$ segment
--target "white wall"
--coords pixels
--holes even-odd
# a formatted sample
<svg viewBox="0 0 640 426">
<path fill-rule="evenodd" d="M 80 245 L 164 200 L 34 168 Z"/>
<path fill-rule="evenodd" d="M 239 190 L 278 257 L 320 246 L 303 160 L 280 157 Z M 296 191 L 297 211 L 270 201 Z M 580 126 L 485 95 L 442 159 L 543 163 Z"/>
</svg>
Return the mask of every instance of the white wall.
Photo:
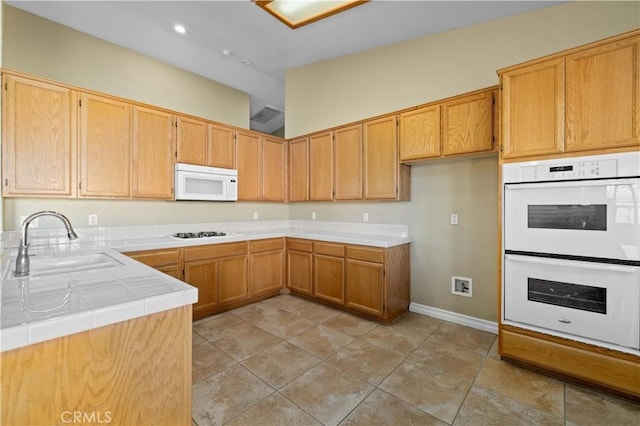
<svg viewBox="0 0 640 426">
<path fill-rule="evenodd" d="M 286 77 L 286 136 L 289 138 L 498 84 L 497 69 L 628 31 L 640 27 L 640 2 L 573 2 L 438 34 L 288 70 Z M 498 161 L 497 157 L 411 166 L 412 201 L 397 203 L 336 203 L 292 204 L 290 210 L 291 219 L 310 219 L 312 210 L 316 212 L 319 220 L 359 221 L 367 211 L 371 222 L 408 224 L 413 241 L 411 251 L 412 302 L 418 303 L 493 321 L 497 320 Z M 451 275 L 461 275 L 473 278 L 473 298 L 451 295 Z M 460 225 L 454 226 L 449 224 L 451 212 L 459 214 Z"/>
</svg>

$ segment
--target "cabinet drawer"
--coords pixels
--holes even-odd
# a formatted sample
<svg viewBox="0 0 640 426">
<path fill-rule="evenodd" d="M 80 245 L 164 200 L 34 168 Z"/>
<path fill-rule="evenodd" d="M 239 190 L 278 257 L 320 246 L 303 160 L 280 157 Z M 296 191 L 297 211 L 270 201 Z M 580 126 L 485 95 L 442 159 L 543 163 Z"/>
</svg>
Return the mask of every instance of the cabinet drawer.
<svg viewBox="0 0 640 426">
<path fill-rule="evenodd" d="M 284 248 L 284 241 L 281 237 L 276 239 L 272 239 L 255 241 L 251 241 L 250 246 L 251 244 L 251 253 L 270 251 L 276 250 L 280 250 Z"/>
<path fill-rule="evenodd" d="M 344 257 L 345 253 L 345 246 L 341 244 L 337 244 L 320 242 L 314 242 L 314 249 L 316 254 L 321 254 L 331 256 Z"/>
<path fill-rule="evenodd" d="M 359 247 L 361 246 L 347 246 L 347 258 L 352 259 L 373 262 L 380 263 L 384 263 L 384 250 L 382 249 Z"/>
<path fill-rule="evenodd" d="M 287 249 L 292 250 L 307 252 L 313 252 L 313 241 L 300 239 L 287 238 Z"/>
<path fill-rule="evenodd" d="M 126 255 L 144 264 L 152 267 L 156 267 L 181 264 L 182 260 L 182 248 L 176 248 L 174 249 L 166 249 L 142 251 L 123 253 Z"/>
<path fill-rule="evenodd" d="M 221 257 L 248 254 L 247 242 L 241 242 L 239 243 L 217 244 L 185 248 L 184 259 L 186 261 L 190 261 L 202 259 L 208 259 L 217 257 Z"/>
</svg>

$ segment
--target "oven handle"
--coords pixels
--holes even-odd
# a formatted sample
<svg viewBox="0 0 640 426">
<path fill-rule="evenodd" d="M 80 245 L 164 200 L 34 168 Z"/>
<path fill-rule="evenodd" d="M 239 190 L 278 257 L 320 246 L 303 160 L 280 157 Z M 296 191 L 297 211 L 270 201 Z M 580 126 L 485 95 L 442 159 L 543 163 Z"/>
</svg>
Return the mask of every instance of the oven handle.
<svg viewBox="0 0 640 426">
<path fill-rule="evenodd" d="M 558 181 L 538 183 L 505 183 L 505 189 L 513 190 L 522 189 L 538 189 L 542 188 L 546 189 L 550 188 L 567 187 L 580 187 L 603 186 L 614 185 L 618 186 L 627 185 L 631 185 L 640 181 L 638 178 L 624 178 L 620 179 L 606 179 L 570 181 Z"/>
<path fill-rule="evenodd" d="M 505 258 L 509 260 L 522 262 L 556 266 L 566 266 L 570 263 L 572 267 L 583 269 L 587 269 L 614 272 L 631 273 L 635 272 L 637 268 L 630 266 L 609 264 L 590 262 L 572 261 L 537 257 L 517 255 L 505 254 Z"/>
</svg>

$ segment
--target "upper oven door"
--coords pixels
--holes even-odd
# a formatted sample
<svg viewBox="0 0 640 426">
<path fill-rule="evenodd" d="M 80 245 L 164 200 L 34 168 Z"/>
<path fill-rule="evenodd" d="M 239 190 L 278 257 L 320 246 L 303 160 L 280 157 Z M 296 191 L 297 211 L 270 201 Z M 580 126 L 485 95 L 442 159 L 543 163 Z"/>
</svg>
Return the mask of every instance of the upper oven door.
<svg viewBox="0 0 640 426">
<path fill-rule="evenodd" d="M 504 250 L 557 254 L 637 261 L 640 257 L 640 178 L 626 178 L 582 181 L 571 181 L 544 183 L 504 184 Z"/>
</svg>

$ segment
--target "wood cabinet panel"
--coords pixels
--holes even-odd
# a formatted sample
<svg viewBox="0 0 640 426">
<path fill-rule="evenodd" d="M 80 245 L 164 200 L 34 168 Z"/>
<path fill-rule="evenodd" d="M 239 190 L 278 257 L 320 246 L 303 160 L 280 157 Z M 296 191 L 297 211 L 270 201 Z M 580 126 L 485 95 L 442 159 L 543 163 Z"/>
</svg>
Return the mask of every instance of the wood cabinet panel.
<svg viewBox="0 0 640 426">
<path fill-rule="evenodd" d="M 286 154 L 287 146 L 286 140 L 277 138 L 264 137 L 262 143 L 262 200 L 271 201 L 285 201 L 286 197 L 287 156 Z"/>
<path fill-rule="evenodd" d="M 194 316 L 199 315 L 201 311 L 205 311 L 217 306 L 219 302 L 217 276 L 218 278 L 218 262 L 214 259 L 208 260 L 190 261 L 184 263 L 184 281 L 198 289 L 198 302 L 193 305 Z"/>
<path fill-rule="evenodd" d="M 340 128 L 334 131 L 335 138 L 334 147 L 335 179 L 335 200 L 357 200 L 362 198 L 362 124 L 357 125 Z"/>
<path fill-rule="evenodd" d="M 310 179 L 309 188 L 309 199 L 313 201 L 333 200 L 333 191 L 334 185 L 333 178 L 334 174 L 333 167 L 333 132 L 323 132 L 325 133 L 316 134 L 309 137 L 309 173 Z"/>
<path fill-rule="evenodd" d="M 261 136 L 247 131 L 237 131 L 236 136 L 236 162 L 238 173 L 238 200 L 261 200 L 261 182 L 262 168 L 261 153 Z"/>
<path fill-rule="evenodd" d="M 133 111 L 132 168 L 132 194 L 134 198 L 173 199 L 174 168 L 175 138 L 174 116 L 168 113 L 152 109 L 134 106 Z"/>
<path fill-rule="evenodd" d="M 47 425 L 73 423 L 73 412 L 85 410 L 87 415 L 95 414 L 93 424 L 133 425 L 142 423 L 152 425 L 187 425 L 191 423 L 192 401 L 192 332 L 191 305 L 166 311 L 34 344 L 2 353 L 0 368 L 2 369 L 0 423 L 4 425 Z"/>
<path fill-rule="evenodd" d="M 178 265 L 182 264 L 182 248 L 168 248 L 166 249 L 149 250 L 130 252 L 123 253 L 126 255 L 144 264 L 155 268 L 168 265 Z"/>
<path fill-rule="evenodd" d="M 566 57 L 566 151 L 579 151 L 640 144 L 640 36 L 580 51 Z"/>
<path fill-rule="evenodd" d="M 2 159 L 3 163 L 3 196 L 16 196 L 14 195 L 72 197 L 76 194 L 76 92 L 65 88 L 25 78 L 4 74 L 3 79 L 2 103 L 3 127 Z"/>
<path fill-rule="evenodd" d="M 248 255 L 239 256 L 225 257 L 218 260 L 219 264 L 218 277 L 219 298 L 220 304 L 226 304 L 236 302 L 249 298 L 247 267 Z"/>
<path fill-rule="evenodd" d="M 346 256 L 350 259 L 366 261 L 371 262 L 384 263 L 384 249 L 370 247 L 356 246 L 347 246 L 346 251 Z"/>
<path fill-rule="evenodd" d="M 560 153 L 564 151 L 564 58 L 560 58 L 535 64 L 511 71 L 501 75 L 502 99 L 501 111 L 502 117 L 501 123 L 502 131 L 501 139 L 503 146 L 502 158 L 513 158 L 536 155 Z"/>
<path fill-rule="evenodd" d="M 439 157 L 441 154 L 441 128 L 440 105 L 432 105 L 403 113 L 399 115 L 400 125 L 400 160 L 409 160 Z"/>
<path fill-rule="evenodd" d="M 271 239 L 251 241 L 250 246 L 251 253 L 255 253 L 267 251 L 283 250 L 285 245 L 283 238 L 275 238 Z"/>
<path fill-rule="evenodd" d="M 287 250 L 287 287 L 293 291 L 308 295 L 312 295 L 312 274 L 313 256 L 311 252 L 302 252 L 291 249 Z"/>
<path fill-rule="evenodd" d="M 184 249 L 184 260 L 186 261 L 199 260 L 218 257 L 240 255 L 248 253 L 247 242 L 238 242 L 236 243 L 213 244 L 200 246 L 186 247 Z"/>
<path fill-rule="evenodd" d="M 363 125 L 364 133 L 363 151 L 364 173 L 364 199 L 396 199 L 398 195 L 398 170 L 397 127 L 397 116 L 391 116 L 365 122 Z"/>
<path fill-rule="evenodd" d="M 345 274 L 345 259 L 340 257 L 327 256 L 318 254 L 314 254 L 314 264 L 313 295 L 318 298 L 342 305 L 344 304 Z"/>
<path fill-rule="evenodd" d="M 365 262 L 358 260 L 346 259 L 346 285 L 345 306 L 372 315 L 382 317 L 384 314 L 384 266 L 380 263 Z"/>
<path fill-rule="evenodd" d="M 317 241 L 314 244 L 314 252 L 317 254 L 322 254 L 332 256 L 344 257 L 345 253 L 345 245 L 337 243 L 321 242 Z"/>
<path fill-rule="evenodd" d="M 235 148 L 234 131 L 232 128 L 219 125 L 209 124 L 207 130 L 208 142 L 207 146 L 206 163 L 209 166 L 214 167 L 234 169 L 235 167 Z"/>
<path fill-rule="evenodd" d="M 79 197 L 109 197 L 128 198 L 131 194 L 131 104 L 104 97 L 85 93 L 80 93 L 80 168 Z"/>
<path fill-rule="evenodd" d="M 203 121 L 183 116 L 177 116 L 177 162 L 191 164 L 206 165 L 207 158 L 206 154 L 207 144 L 207 123 Z"/>
<path fill-rule="evenodd" d="M 289 141 L 289 172 L 288 176 L 289 196 L 289 201 L 309 201 L 309 138 L 302 138 Z"/>
<path fill-rule="evenodd" d="M 442 116 L 442 147 L 443 155 L 455 155 L 491 151 L 494 147 L 494 119 L 493 115 L 494 105 L 494 91 L 490 91 L 458 98 L 443 104 L 441 112 Z"/>
<path fill-rule="evenodd" d="M 251 253 L 251 296 L 259 296 L 271 294 L 278 294 L 284 286 L 284 246 L 277 250 L 262 252 Z"/>
<path fill-rule="evenodd" d="M 286 243 L 287 249 L 292 250 L 307 252 L 312 252 L 313 248 L 313 241 L 309 240 L 300 239 L 292 238 L 287 238 Z"/>
</svg>

